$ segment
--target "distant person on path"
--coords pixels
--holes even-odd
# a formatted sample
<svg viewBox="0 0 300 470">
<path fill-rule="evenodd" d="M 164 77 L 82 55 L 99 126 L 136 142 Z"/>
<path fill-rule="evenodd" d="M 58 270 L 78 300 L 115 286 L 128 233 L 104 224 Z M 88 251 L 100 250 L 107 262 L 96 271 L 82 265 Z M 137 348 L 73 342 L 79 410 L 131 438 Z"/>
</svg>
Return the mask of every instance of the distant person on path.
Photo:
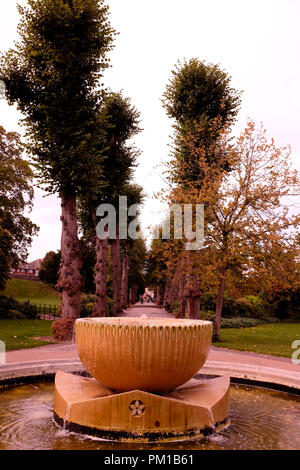
<svg viewBox="0 0 300 470">
<path fill-rule="evenodd" d="M 139 300 L 142 305 L 143 303 L 143 297 L 144 296 L 140 295 Z"/>
</svg>

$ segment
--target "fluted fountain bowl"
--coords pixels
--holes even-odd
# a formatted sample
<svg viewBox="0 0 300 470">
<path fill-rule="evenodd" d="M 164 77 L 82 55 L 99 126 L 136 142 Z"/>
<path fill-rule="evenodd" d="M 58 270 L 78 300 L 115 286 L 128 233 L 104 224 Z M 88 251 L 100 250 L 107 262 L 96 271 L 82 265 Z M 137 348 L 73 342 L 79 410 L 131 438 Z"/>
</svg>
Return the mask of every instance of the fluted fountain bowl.
<svg viewBox="0 0 300 470">
<path fill-rule="evenodd" d="M 212 332 L 212 323 L 208 321 L 176 319 L 106 318 L 89 318 L 76 320 L 76 341 L 79 357 L 90 375 L 107 387 L 118 392 L 133 390 L 140 390 L 152 392 L 169 391 L 188 381 L 205 363 L 210 348 Z"/>
</svg>

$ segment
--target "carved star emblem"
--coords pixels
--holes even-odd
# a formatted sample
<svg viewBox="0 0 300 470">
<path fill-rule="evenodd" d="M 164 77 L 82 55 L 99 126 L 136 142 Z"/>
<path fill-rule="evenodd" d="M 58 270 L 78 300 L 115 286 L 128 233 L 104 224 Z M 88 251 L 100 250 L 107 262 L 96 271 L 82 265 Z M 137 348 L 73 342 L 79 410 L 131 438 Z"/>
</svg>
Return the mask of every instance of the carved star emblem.
<svg viewBox="0 0 300 470">
<path fill-rule="evenodd" d="M 146 408 L 142 401 L 138 400 L 134 400 L 136 401 L 131 402 L 129 406 L 129 409 L 132 415 L 133 416 L 138 418 L 142 416 L 144 413 Z"/>
</svg>

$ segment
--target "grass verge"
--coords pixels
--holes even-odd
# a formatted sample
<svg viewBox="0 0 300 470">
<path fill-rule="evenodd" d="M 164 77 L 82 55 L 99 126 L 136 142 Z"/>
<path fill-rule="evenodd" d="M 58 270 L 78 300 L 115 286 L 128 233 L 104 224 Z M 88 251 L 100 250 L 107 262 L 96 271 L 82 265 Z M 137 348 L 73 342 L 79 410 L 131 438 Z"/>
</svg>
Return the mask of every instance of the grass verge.
<svg viewBox="0 0 300 470">
<path fill-rule="evenodd" d="M 12 279 L 7 282 L 6 289 L 0 293 L 8 297 L 12 297 L 21 302 L 28 301 L 35 304 L 50 305 L 48 304 L 59 306 L 60 304 L 60 296 L 58 292 L 52 287 L 48 285 L 43 284 L 39 282 L 23 280 L 19 279 Z"/>
<path fill-rule="evenodd" d="M 267 324 L 249 328 L 235 329 L 221 329 L 221 343 L 214 343 L 215 347 L 254 352 L 262 354 L 291 358 L 292 354 L 295 350 L 291 347 L 293 342 L 296 340 L 300 340 L 300 323 L 279 323 L 274 324 Z"/>
<path fill-rule="evenodd" d="M 54 343 L 56 341 L 46 341 L 36 340 L 35 337 L 48 337 L 52 335 L 51 327 L 52 321 L 36 320 L 0 320 L 0 340 L 4 342 L 6 346 L 6 351 L 32 348 Z"/>
</svg>

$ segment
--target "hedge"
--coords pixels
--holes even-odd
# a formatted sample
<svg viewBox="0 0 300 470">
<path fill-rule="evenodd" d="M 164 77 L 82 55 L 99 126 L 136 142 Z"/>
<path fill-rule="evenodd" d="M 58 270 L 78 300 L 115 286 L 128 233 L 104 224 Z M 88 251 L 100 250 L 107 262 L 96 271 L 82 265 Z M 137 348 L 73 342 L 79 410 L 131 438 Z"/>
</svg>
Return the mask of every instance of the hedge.
<svg viewBox="0 0 300 470">
<path fill-rule="evenodd" d="M 0 319 L 34 319 L 38 317 L 38 311 L 36 307 L 30 304 L 30 302 L 19 302 L 15 300 L 15 299 L 11 297 L 9 298 L 0 294 Z"/>
</svg>

